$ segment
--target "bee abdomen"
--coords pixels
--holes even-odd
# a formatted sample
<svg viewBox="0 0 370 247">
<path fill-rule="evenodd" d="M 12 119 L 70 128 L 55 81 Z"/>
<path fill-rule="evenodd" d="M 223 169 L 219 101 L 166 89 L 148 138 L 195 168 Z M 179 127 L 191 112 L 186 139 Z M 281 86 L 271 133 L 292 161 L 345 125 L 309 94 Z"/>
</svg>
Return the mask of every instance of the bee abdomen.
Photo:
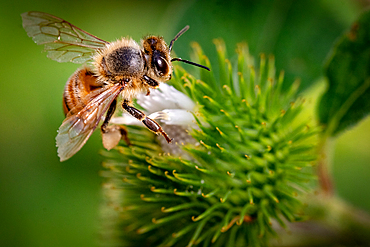
<svg viewBox="0 0 370 247">
<path fill-rule="evenodd" d="M 87 97 L 90 92 L 97 89 L 102 87 L 102 84 L 98 81 L 96 76 L 93 73 L 90 68 L 85 67 L 77 70 L 68 80 L 65 86 L 63 97 L 63 109 L 65 115 L 77 113 L 79 111 L 88 103 L 90 97 Z"/>
</svg>

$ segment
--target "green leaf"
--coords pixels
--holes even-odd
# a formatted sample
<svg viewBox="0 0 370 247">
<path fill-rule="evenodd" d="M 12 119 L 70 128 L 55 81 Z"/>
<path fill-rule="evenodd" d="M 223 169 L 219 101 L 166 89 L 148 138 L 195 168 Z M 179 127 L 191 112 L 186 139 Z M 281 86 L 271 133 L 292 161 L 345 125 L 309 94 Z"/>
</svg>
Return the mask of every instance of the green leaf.
<svg viewBox="0 0 370 247">
<path fill-rule="evenodd" d="M 329 84 L 328 90 L 321 99 L 318 111 L 320 122 L 325 125 L 325 131 L 328 136 L 332 136 L 337 134 L 349 127 L 355 124 L 368 114 L 370 109 L 370 15 L 370 11 L 367 11 L 353 24 L 351 29 L 342 36 L 332 50 L 331 55 L 326 66 L 325 71 Z"/>
</svg>

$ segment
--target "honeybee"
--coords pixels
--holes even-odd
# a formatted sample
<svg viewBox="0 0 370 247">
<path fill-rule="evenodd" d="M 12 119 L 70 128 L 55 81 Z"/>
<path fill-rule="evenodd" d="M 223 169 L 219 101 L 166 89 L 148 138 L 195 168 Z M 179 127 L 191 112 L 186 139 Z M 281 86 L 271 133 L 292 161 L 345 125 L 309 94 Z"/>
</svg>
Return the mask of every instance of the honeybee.
<svg viewBox="0 0 370 247">
<path fill-rule="evenodd" d="M 142 122 L 151 131 L 164 137 L 169 144 L 172 140 L 157 122 L 147 117 L 143 112 L 132 106 L 132 101 L 138 93 L 146 92 L 148 96 L 151 89 L 156 89 L 160 83 L 165 82 L 171 79 L 173 61 L 180 61 L 209 70 L 206 66 L 178 58 L 171 58 L 170 54 L 173 44 L 182 34 L 188 30 L 189 26 L 185 27 L 173 38 L 168 46 L 161 36 L 148 36 L 141 40 L 141 46 L 130 38 L 123 38 L 110 43 L 96 37 L 84 31 L 62 19 L 43 12 L 27 12 L 22 14 L 23 26 L 29 36 L 39 45 L 44 45 L 48 57 L 59 62 L 67 62 L 80 63 L 91 62 L 92 67 L 86 65 L 78 69 L 67 81 L 63 96 L 63 108 L 66 117 L 59 129 L 56 139 L 58 150 L 58 155 L 61 161 L 67 160 L 80 150 L 102 120 L 101 128 L 103 146 L 109 150 L 118 144 L 120 139 L 125 139 L 129 144 L 126 129 L 122 126 L 108 124 L 116 109 L 118 96 L 123 99 L 122 106 L 125 111 Z"/>
</svg>

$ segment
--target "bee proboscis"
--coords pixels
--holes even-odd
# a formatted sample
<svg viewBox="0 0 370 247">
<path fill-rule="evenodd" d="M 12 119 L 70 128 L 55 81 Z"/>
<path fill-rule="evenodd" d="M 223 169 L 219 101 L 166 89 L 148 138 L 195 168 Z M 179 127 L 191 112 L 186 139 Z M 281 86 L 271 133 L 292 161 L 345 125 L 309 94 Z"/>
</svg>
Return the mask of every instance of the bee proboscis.
<svg viewBox="0 0 370 247">
<path fill-rule="evenodd" d="M 63 96 L 63 107 L 66 117 L 59 129 L 56 139 L 60 160 L 63 161 L 71 157 L 81 149 L 103 118 L 104 122 L 100 126 L 104 148 L 110 149 L 117 145 L 120 139 L 124 139 L 129 142 L 125 126 L 109 125 L 110 120 L 116 109 L 118 95 L 122 98 L 122 106 L 125 111 L 142 122 L 147 128 L 157 134 L 161 134 L 169 144 L 172 140 L 157 122 L 147 117 L 143 112 L 132 106 L 132 100 L 140 93 L 145 92 L 149 94 L 151 89 L 157 88 L 160 83 L 168 81 L 172 75 L 172 61 L 182 61 L 208 70 L 210 69 L 202 65 L 178 58 L 171 58 L 170 54 L 173 44 L 190 26 L 186 26 L 171 41 L 168 46 L 161 36 L 147 36 L 142 40 L 140 45 L 130 38 L 122 38 L 113 42 L 107 42 L 90 34 L 62 19 L 46 13 L 31 11 L 22 14 L 23 26 L 29 36 L 39 45 L 43 45 L 48 53 L 48 57 L 59 62 L 70 62 L 79 63 L 92 62 L 92 67 L 84 66 L 76 71 L 67 81 Z"/>
</svg>

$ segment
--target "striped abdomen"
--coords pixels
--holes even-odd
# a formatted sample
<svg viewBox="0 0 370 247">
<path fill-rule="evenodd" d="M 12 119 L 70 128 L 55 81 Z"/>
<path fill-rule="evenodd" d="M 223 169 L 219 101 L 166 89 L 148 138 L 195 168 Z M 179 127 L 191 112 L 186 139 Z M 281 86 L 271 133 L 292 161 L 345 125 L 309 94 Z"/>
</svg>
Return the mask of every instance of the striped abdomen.
<svg viewBox="0 0 370 247">
<path fill-rule="evenodd" d="M 68 80 L 65 86 L 63 97 L 63 109 L 65 115 L 71 115 L 76 113 L 82 109 L 89 101 L 92 97 L 92 95 L 89 95 L 91 92 L 102 87 L 102 83 L 96 80 L 98 79 L 91 70 L 90 68 L 85 67 L 77 70 Z"/>
</svg>

